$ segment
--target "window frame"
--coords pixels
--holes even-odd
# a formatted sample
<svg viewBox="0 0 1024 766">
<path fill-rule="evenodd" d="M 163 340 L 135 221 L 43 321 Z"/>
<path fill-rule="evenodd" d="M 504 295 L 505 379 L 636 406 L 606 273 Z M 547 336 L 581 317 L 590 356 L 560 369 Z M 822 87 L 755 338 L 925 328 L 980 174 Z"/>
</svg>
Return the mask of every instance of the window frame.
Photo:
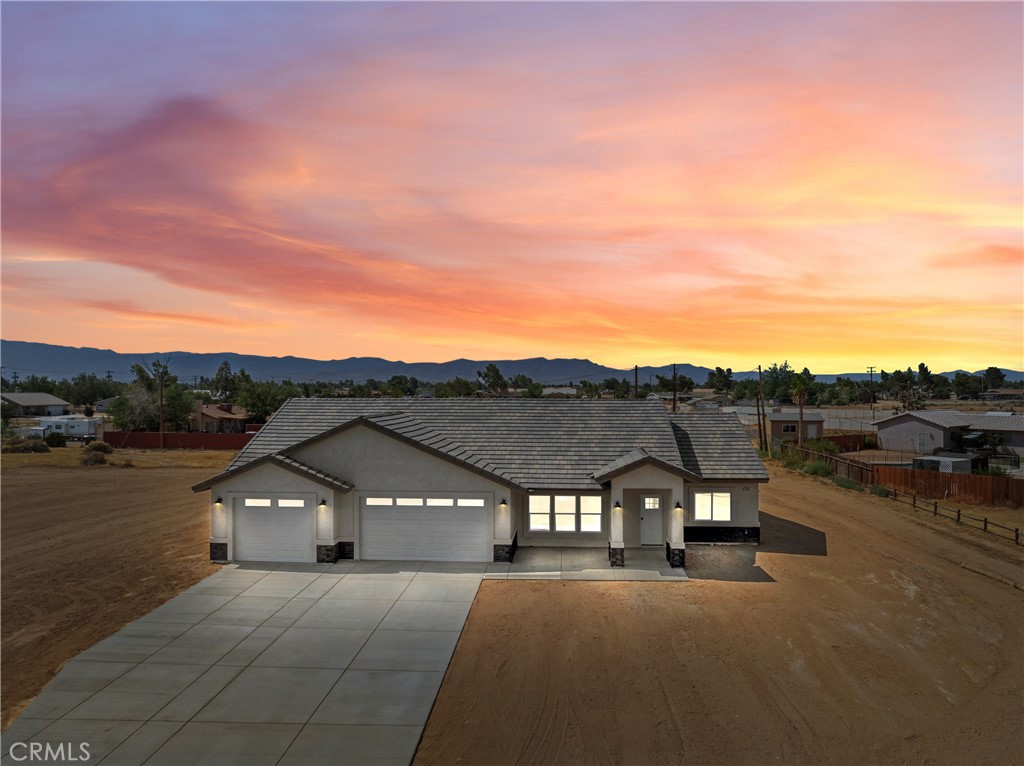
<svg viewBox="0 0 1024 766">
<path fill-rule="evenodd" d="M 604 495 L 596 494 L 545 493 L 528 494 L 526 513 L 527 517 L 526 522 L 527 531 L 531 534 L 601 535 L 607 532 L 604 526 Z M 569 498 L 573 499 L 573 529 L 558 528 L 559 519 L 565 520 L 569 513 L 565 510 L 564 501 L 559 511 L 559 499 L 565 500 Z M 535 517 L 541 517 L 545 512 L 537 508 L 537 502 L 543 499 L 547 502 L 547 528 L 533 527 Z M 597 512 L 583 510 L 582 497 L 593 497 L 599 501 Z M 582 528 L 584 519 L 592 523 L 596 517 L 599 529 L 586 530 Z"/>
<path fill-rule="evenodd" d="M 693 491 L 693 522 L 713 522 L 732 521 L 731 507 L 732 505 L 732 490 L 717 491 L 716 490 L 704 491 Z M 709 518 L 702 518 L 698 517 L 698 497 L 706 496 L 710 499 Z M 715 502 L 716 496 L 726 498 L 727 502 L 727 507 L 724 517 L 716 516 L 715 507 Z"/>
<path fill-rule="evenodd" d="M 793 434 L 797 434 L 797 425 L 793 424 L 782 424 L 782 433 L 785 434 L 789 433 Z"/>
</svg>

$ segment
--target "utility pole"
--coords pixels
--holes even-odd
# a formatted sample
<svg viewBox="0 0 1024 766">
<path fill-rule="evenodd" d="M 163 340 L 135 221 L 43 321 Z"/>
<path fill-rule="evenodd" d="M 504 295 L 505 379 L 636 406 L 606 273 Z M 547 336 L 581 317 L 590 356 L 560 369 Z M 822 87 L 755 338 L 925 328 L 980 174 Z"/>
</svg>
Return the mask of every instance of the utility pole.
<svg viewBox="0 0 1024 766">
<path fill-rule="evenodd" d="M 766 416 L 763 389 L 763 378 L 761 365 L 758 365 L 758 379 L 759 383 L 758 396 L 758 420 L 759 434 L 763 450 L 766 448 L 769 458 L 773 457 L 770 437 L 765 420 Z"/>
<path fill-rule="evenodd" d="M 672 411 L 674 414 L 677 410 L 677 368 L 675 362 L 673 365 L 673 388 Z"/>
<path fill-rule="evenodd" d="M 12 374 L 12 388 L 17 388 L 19 380 L 19 373 L 15 370 Z"/>
<path fill-rule="evenodd" d="M 112 371 L 108 369 L 106 372 L 106 380 L 109 382 L 113 381 L 112 380 Z"/>
<path fill-rule="evenodd" d="M 638 371 L 638 365 L 635 365 L 634 370 L 634 399 L 638 399 L 638 382 L 639 378 Z"/>
<path fill-rule="evenodd" d="M 869 399 L 870 410 L 872 415 L 872 421 L 873 419 L 874 412 L 873 405 L 874 399 L 873 378 L 873 374 L 875 370 L 875 366 L 868 366 L 867 370 L 869 374 L 870 378 Z"/>
</svg>

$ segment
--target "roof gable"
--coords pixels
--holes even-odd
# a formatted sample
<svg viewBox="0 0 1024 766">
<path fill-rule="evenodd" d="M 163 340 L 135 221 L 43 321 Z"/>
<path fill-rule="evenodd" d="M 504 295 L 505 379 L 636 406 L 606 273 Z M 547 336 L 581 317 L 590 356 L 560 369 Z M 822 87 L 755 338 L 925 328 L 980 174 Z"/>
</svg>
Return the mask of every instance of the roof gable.
<svg viewBox="0 0 1024 766">
<path fill-rule="evenodd" d="M 752 444 L 746 429 L 735 413 L 680 413 L 669 416 L 672 424 L 682 464 L 706 480 L 731 480 L 768 481 L 768 473 Z"/>
</svg>

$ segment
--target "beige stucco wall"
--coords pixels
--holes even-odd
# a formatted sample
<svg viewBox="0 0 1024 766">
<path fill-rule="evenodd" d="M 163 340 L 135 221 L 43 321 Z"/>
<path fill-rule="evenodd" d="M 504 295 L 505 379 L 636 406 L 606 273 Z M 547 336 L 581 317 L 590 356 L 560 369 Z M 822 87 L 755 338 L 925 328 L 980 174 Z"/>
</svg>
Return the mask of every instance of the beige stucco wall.
<svg viewBox="0 0 1024 766">
<path fill-rule="evenodd" d="M 673 509 L 677 501 L 686 509 L 686 488 L 689 484 L 683 477 L 651 465 L 647 465 L 614 478 L 611 483 L 612 504 L 619 500 L 623 506 L 623 540 L 625 547 L 638 547 L 641 543 L 641 507 L 642 497 L 656 494 L 661 496 L 663 539 L 677 543 L 684 542 L 683 515 Z"/>
</svg>

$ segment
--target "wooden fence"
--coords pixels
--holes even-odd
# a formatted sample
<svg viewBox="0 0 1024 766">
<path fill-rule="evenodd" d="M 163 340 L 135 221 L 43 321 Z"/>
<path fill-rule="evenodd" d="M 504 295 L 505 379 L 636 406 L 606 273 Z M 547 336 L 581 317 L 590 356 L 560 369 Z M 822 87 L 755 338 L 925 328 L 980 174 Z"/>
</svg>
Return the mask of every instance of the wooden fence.
<svg viewBox="0 0 1024 766">
<path fill-rule="evenodd" d="M 950 473 L 925 470 L 917 470 L 888 466 L 875 466 L 875 483 L 894 490 L 923 498 L 936 500 L 955 499 L 981 505 L 1020 507 L 1024 504 L 1024 480 L 1009 477 Z"/>
<path fill-rule="evenodd" d="M 893 490 L 891 497 L 895 500 L 911 506 L 914 510 L 955 521 L 959 525 L 971 527 L 1009 540 L 1013 540 L 1016 545 L 1021 545 L 1022 538 L 1020 528 L 1011 528 L 991 521 L 986 517 L 979 517 L 963 512 L 960 508 L 953 509 L 941 505 L 936 501 L 929 501 L 918 498 L 916 494 L 908 494 Z"/>
<path fill-rule="evenodd" d="M 822 462 L 827 464 L 834 474 L 846 477 L 863 484 L 868 485 L 876 483 L 874 476 L 875 468 L 869 465 L 837 456 L 817 452 L 800 447 L 792 443 L 785 443 L 784 449 L 798 451 L 806 461 Z"/>
</svg>

